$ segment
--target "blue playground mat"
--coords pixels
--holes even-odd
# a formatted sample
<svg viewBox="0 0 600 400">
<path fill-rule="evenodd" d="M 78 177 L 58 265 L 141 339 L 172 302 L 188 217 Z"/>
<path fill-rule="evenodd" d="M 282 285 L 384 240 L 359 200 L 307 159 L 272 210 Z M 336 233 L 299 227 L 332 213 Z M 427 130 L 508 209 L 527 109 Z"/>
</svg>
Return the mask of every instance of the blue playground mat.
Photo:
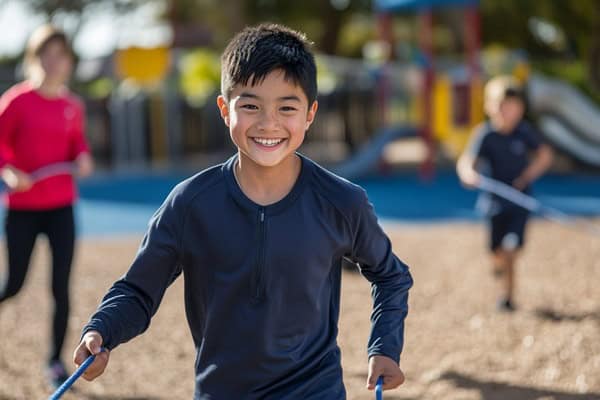
<svg viewBox="0 0 600 400">
<path fill-rule="evenodd" d="M 79 229 L 85 235 L 141 234 L 146 230 L 148 220 L 174 186 L 189 175 L 181 172 L 159 173 L 108 174 L 91 178 L 80 183 L 81 200 L 76 209 L 79 222 Z M 385 220 L 413 223 L 432 223 L 475 220 L 481 219 L 474 207 L 478 192 L 467 190 L 461 187 L 453 171 L 439 171 L 431 181 L 422 181 L 415 173 L 406 173 L 363 179 L 356 182 L 366 189 L 379 217 Z M 600 175 L 546 175 L 534 187 L 534 194 L 542 203 L 574 216 L 600 216 Z"/>
</svg>

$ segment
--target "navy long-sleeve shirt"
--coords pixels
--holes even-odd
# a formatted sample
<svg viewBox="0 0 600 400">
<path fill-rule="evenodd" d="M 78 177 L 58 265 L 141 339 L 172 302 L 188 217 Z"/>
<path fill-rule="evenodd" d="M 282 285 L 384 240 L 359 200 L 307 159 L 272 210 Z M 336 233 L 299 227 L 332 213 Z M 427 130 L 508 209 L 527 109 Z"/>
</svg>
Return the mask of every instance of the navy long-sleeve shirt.
<svg viewBox="0 0 600 400">
<path fill-rule="evenodd" d="M 381 228 L 363 189 L 327 171 L 303 156 L 301 172 L 290 193 L 276 203 L 266 206 L 258 205 L 245 196 L 237 184 L 232 171 L 237 159 L 235 155 L 224 164 L 205 170 L 181 183 L 174 189 L 152 218 L 138 253 L 128 272 L 112 286 L 83 332 L 98 330 L 109 350 L 147 330 L 167 287 L 183 272 L 184 277 L 186 315 L 197 353 L 195 399 L 227 400 L 234 399 L 345 399 L 340 353 L 336 340 L 340 301 L 341 265 L 344 258 L 356 263 L 365 277 L 372 283 L 373 308 L 371 334 L 368 345 L 368 355 L 385 355 L 397 361 L 402 349 L 408 294 L 412 279 L 407 266 L 392 253 L 391 243 Z"/>
</svg>

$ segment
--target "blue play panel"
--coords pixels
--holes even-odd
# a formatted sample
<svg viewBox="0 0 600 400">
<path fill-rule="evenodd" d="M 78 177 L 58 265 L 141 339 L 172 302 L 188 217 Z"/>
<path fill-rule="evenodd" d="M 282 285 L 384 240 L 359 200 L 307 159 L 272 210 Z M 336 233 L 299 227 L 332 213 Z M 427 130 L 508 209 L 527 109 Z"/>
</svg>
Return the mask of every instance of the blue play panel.
<svg viewBox="0 0 600 400">
<path fill-rule="evenodd" d="M 422 181 L 414 174 L 399 175 L 366 179 L 359 182 L 367 191 L 380 217 L 417 222 L 434 222 L 458 220 L 472 220 L 481 218 L 474 207 L 479 192 L 464 189 L 460 184 L 455 172 L 444 171 L 438 173 L 434 179 L 429 182 Z M 600 175 L 548 175 L 537 181 L 533 189 L 535 197 L 545 205 L 574 216 L 589 216 L 600 215 Z"/>
<path fill-rule="evenodd" d="M 163 174 L 138 173 L 97 176 L 80 183 L 81 200 L 77 208 L 80 231 L 84 234 L 101 235 L 126 234 L 131 233 L 138 234 L 145 231 L 148 220 L 174 186 L 189 175 L 185 173 L 167 173 Z M 356 182 L 366 189 L 379 217 L 384 219 L 416 223 L 449 222 L 455 221 L 476 220 L 480 218 L 474 208 L 477 193 L 461 187 L 455 174 L 450 171 L 440 171 L 432 181 L 424 182 L 415 173 L 407 173 L 364 179 Z M 536 183 L 534 190 L 536 196 L 542 203 L 574 216 L 600 216 L 600 175 L 547 175 Z"/>
</svg>

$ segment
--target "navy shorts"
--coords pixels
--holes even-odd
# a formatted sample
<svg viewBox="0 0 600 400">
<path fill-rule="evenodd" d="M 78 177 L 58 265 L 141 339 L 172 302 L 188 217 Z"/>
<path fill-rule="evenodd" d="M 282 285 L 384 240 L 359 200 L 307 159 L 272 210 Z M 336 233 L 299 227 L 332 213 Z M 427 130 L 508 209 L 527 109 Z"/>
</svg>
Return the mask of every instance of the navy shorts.
<svg viewBox="0 0 600 400">
<path fill-rule="evenodd" d="M 490 224 L 490 249 L 494 251 L 500 248 L 511 249 L 518 249 L 522 247 L 524 243 L 525 228 L 529 214 L 528 211 L 519 207 L 508 207 L 491 217 Z"/>
</svg>

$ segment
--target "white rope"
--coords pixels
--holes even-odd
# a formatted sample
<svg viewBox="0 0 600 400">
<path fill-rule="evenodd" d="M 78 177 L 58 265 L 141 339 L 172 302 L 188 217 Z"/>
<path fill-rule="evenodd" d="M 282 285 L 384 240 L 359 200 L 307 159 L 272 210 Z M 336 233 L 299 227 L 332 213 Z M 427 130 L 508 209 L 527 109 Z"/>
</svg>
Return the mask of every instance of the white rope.
<svg viewBox="0 0 600 400">
<path fill-rule="evenodd" d="M 34 183 L 54 176 L 63 175 L 74 175 L 76 171 L 75 163 L 69 162 L 59 162 L 44 166 L 34 171 L 29 174 L 31 178 Z"/>
<path fill-rule="evenodd" d="M 75 164 L 71 162 L 59 162 L 57 163 L 49 164 L 29 173 L 29 177 L 34 184 L 45 179 L 56 176 L 65 175 L 75 175 L 77 170 Z M 0 194 L 11 191 L 8 187 L 5 182 L 0 179 Z"/>
<path fill-rule="evenodd" d="M 576 222 L 568 215 L 554 208 L 542 205 L 538 200 L 504 183 L 484 176 L 480 176 L 479 183 L 476 188 L 496 195 L 531 212 L 535 213 L 551 221 L 570 226 L 578 226 L 584 229 L 589 233 L 600 236 L 600 227 L 585 221 Z"/>
</svg>

